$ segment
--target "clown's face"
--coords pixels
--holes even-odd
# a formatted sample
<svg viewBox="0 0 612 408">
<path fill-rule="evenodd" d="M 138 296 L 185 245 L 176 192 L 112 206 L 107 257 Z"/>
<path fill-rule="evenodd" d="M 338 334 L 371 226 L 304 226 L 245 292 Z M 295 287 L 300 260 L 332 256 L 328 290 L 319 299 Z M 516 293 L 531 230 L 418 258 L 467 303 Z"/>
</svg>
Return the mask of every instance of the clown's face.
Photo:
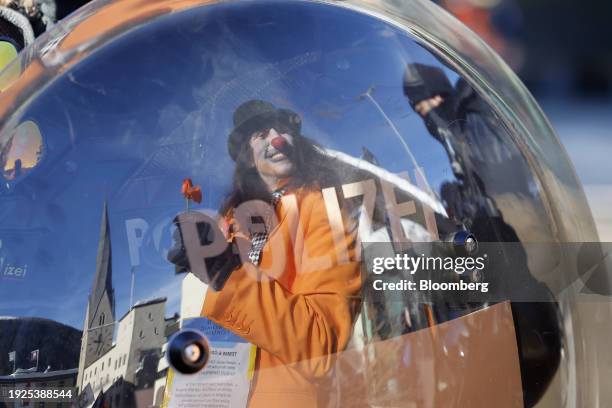
<svg viewBox="0 0 612 408">
<path fill-rule="evenodd" d="M 280 181 L 292 175 L 295 167 L 293 157 L 294 137 L 287 131 L 281 131 L 274 128 L 269 129 L 252 133 L 249 143 L 253 153 L 253 157 L 256 168 L 263 180 L 271 191 L 277 188 Z"/>
</svg>

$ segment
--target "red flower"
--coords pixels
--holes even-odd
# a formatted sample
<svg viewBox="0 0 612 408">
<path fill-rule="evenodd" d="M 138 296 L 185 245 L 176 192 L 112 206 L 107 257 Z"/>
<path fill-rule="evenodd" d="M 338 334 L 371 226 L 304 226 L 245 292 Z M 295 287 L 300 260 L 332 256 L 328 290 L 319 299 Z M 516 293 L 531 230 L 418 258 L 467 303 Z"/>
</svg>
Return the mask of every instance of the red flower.
<svg viewBox="0 0 612 408">
<path fill-rule="evenodd" d="M 189 178 L 183 180 L 181 191 L 184 197 L 188 200 L 192 200 L 200 204 L 202 200 L 202 192 L 200 186 L 193 186 L 192 180 Z"/>
</svg>

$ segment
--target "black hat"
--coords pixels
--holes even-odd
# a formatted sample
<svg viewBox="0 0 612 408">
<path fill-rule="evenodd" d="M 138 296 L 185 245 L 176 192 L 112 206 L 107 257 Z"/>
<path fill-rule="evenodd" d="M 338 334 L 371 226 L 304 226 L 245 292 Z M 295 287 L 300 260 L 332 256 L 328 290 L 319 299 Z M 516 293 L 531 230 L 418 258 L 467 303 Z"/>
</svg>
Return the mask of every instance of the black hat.
<svg viewBox="0 0 612 408">
<path fill-rule="evenodd" d="M 241 104 L 234 113 L 233 118 L 234 127 L 228 138 L 228 151 L 232 159 L 236 160 L 242 144 L 253 132 L 275 126 L 286 129 L 294 136 L 299 136 L 301 129 L 301 119 L 299 115 L 291 110 L 287 109 L 280 109 L 268 102 L 261 100 L 250 100 Z"/>
</svg>

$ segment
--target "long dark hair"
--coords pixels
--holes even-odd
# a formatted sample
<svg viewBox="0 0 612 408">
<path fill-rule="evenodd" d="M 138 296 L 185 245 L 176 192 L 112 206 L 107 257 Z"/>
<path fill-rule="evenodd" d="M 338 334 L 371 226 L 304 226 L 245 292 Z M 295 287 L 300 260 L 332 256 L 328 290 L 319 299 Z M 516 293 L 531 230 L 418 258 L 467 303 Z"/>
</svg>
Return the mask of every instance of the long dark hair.
<svg viewBox="0 0 612 408">
<path fill-rule="evenodd" d="M 340 181 L 334 159 L 326 155 L 318 144 L 305 136 L 299 135 L 294 138 L 294 146 L 291 158 L 294 164 L 293 173 L 287 186 L 289 189 L 304 188 L 318 189 L 338 185 Z M 255 167 L 253 159 L 253 152 L 248 142 L 244 142 L 236 159 L 236 166 L 234 172 L 232 189 L 221 206 L 220 213 L 225 215 L 242 203 L 251 200 L 261 200 L 269 203 L 273 197 Z"/>
</svg>

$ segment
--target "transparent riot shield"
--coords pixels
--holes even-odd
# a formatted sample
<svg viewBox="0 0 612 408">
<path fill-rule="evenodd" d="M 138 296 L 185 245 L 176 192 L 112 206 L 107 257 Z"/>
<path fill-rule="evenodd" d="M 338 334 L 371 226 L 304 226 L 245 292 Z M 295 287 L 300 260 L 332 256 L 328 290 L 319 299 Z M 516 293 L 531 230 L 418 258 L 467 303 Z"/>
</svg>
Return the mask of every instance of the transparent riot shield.
<svg viewBox="0 0 612 408">
<path fill-rule="evenodd" d="M 9 66 L 0 76 L 0 165 L 0 406 L 179 407 L 545 407 L 604 406 L 607 365 L 600 357 L 610 337 L 608 246 L 599 242 L 582 189 L 550 126 L 527 91 L 494 53 L 470 32 L 429 2 L 233 1 L 94 1 L 58 25 L 19 56 L 19 75 Z"/>
</svg>

